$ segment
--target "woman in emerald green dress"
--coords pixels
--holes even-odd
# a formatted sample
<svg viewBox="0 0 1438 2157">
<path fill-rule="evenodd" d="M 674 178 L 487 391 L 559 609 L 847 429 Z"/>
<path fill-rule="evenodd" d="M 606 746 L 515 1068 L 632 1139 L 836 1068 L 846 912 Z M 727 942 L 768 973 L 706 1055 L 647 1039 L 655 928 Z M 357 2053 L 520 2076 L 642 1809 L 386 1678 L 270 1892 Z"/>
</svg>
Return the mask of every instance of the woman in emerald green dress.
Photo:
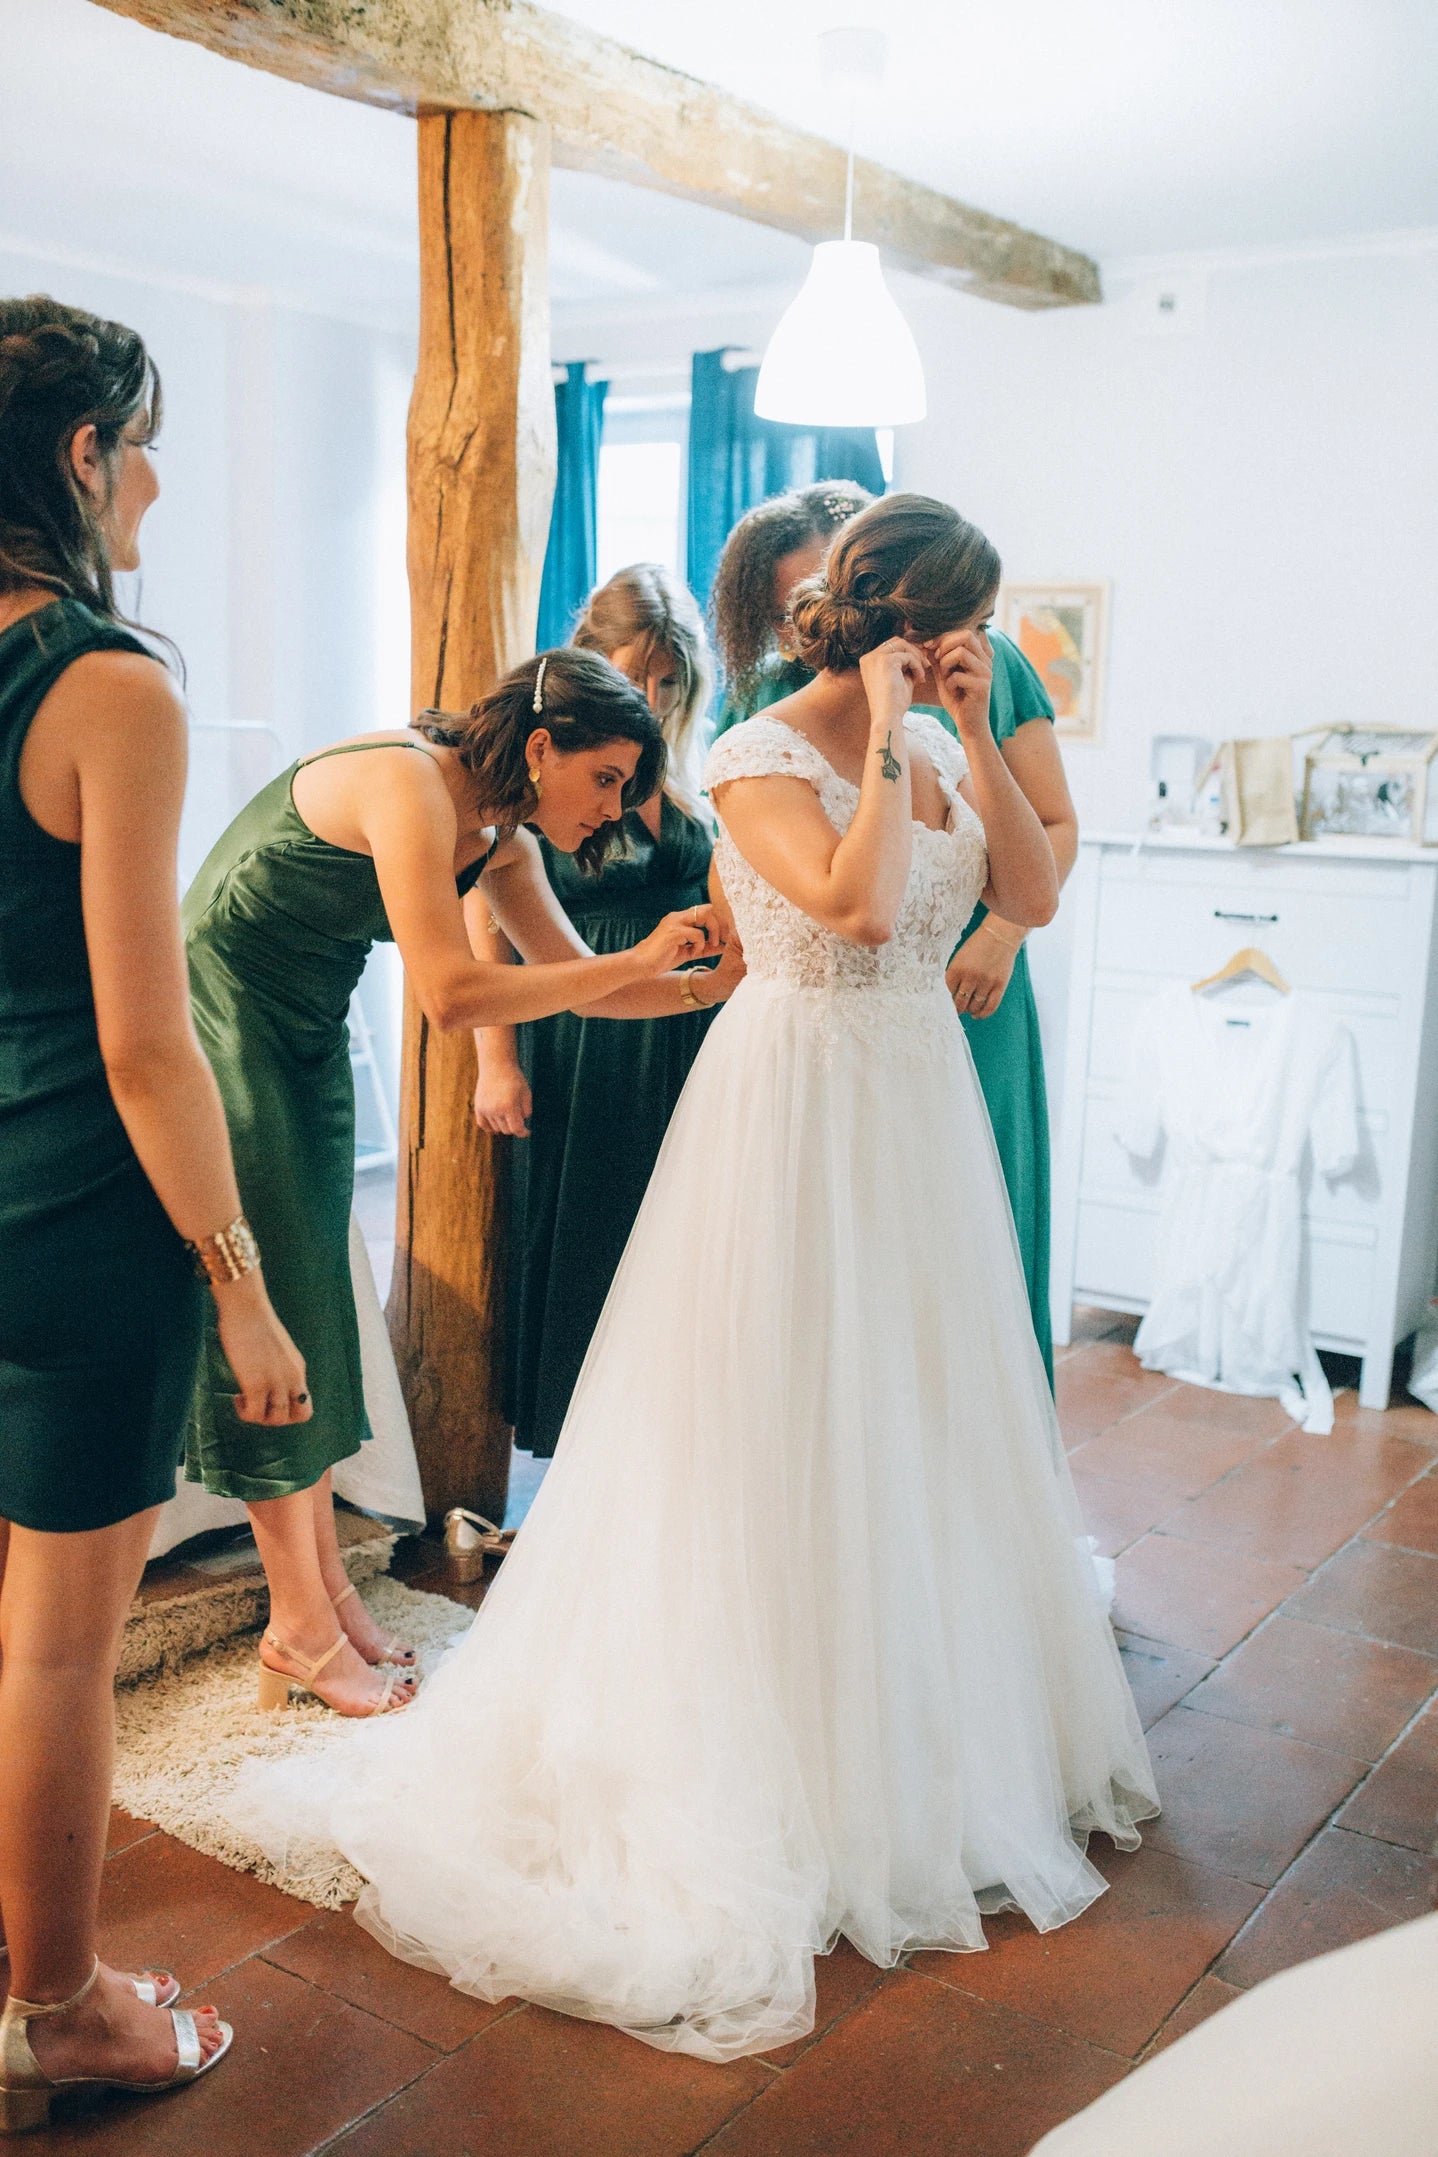
<svg viewBox="0 0 1438 2157">
<path fill-rule="evenodd" d="M 1053 1369 L 1049 1282 L 1050 1252 L 1050 1143 L 1041 1041 L 1022 928 L 992 915 L 979 905 L 952 960 L 946 977 L 965 1030 L 991 1121 L 1013 1213 L 1035 1331 L 1052 1384 Z M 717 638 L 729 691 L 718 725 L 721 732 L 797 691 L 811 676 L 789 648 L 786 618 L 790 594 L 802 579 L 818 572 L 834 533 L 869 500 L 847 483 L 822 483 L 758 506 L 737 523 L 722 555 L 712 598 Z M 1048 833 L 1061 886 L 1077 855 L 1077 822 L 1053 728 L 1054 709 L 1035 670 L 1009 638 L 990 630 L 994 662 L 989 718 L 1007 765 Z M 933 715 L 949 728 L 948 716 L 935 707 Z"/>
<path fill-rule="evenodd" d="M 516 1150 L 511 1184 L 508 1325 L 508 1407 L 517 1445 L 540 1457 L 552 1457 L 581 1365 L 652 1173 L 669 1121 L 711 1019 L 698 1007 L 676 1022 L 636 1025 L 568 1012 L 520 1027 L 478 1030 L 475 1112 L 480 1128 L 528 1140 Z M 613 951 L 640 940 L 670 908 L 684 909 L 707 899 L 712 831 L 699 786 L 714 670 L 693 596 L 659 564 L 638 564 L 622 570 L 592 594 L 573 633 L 574 646 L 603 653 L 644 693 L 664 732 L 669 761 L 664 788 L 624 817 L 623 844 L 597 874 L 540 838 L 549 881 L 575 930 L 595 951 Z M 502 957 L 485 918 L 471 922 L 478 952 Z M 696 1004 L 709 1001 L 709 982 L 695 981 Z"/>
<path fill-rule="evenodd" d="M 295 764 L 255 797 L 214 846 L 184 906 L 194 1016 L 226 1104 L 241 1192 L 264 1249 L 274 1303 L 306 1357 L 314 1415 L 305 1427 L 278 1433 L 263 1457 L 240 1436 L 230 1403 L 234 1388 L 219 1341 L 212 1334 L 194 1405 L 187 1471 L 212 1491 L 246 1500 L 271 1590 L 271 1622 L 261 1647 L 261 1701 L 282 1706 L 290 1683 L 304 1684 L 342 1713 L 364 1716 L 406 1702 L 414 1653 L 382 1637 L 348 1586 L 335 1535 L 329 1471 L 367 1436 L 347 1246 L 353 1172 L 354 1101 L 345 1016 L 373 941 L 393 938 L 428 1022 L 440 1029 L 514 1023 L 577 1007 L 640 1020 L 688 1011 L 692 991 L 676 963 L 716 953 L 722 932 L 703 904 L 669 912 L 637 946 L 595 957 L 550 892 L 532 824 L 560 851 L 599 865 L 614 848 L 624 814 L 654 794 L 666 768 L 663 735 L 645 699 L 603 658 L 565 650 L 527 661 L 466 715 L 423 714 L 412 731 L 352 739 Z M 529 963 L 518 969 L 475 959 L 466 931 L 463 896 L 483 878 L 484 904 Z M 737 983 L 737 953 L 708 986 L 717 1001 Z"/>
</svg>

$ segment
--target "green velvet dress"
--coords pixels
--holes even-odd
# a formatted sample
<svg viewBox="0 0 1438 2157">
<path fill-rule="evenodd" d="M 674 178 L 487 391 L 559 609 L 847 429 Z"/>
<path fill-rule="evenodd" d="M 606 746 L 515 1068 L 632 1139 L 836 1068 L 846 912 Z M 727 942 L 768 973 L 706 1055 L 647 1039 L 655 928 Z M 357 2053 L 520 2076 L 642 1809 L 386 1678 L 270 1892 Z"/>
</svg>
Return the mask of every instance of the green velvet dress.
<svg viewBox="0 0 1438 2157">
<path fill-rule="evenodd" d="M 48 835 L 30 816 L 19 789 L 20 754 L 38 706 L 70 664 L 91 651 L 143 652 L 136 640 L 67 598 L 40 609 L 0 633 L 0 1519 L 45 1533 L 103 1529 L 172 1497 L 199 1352 L 203 1308 L 210 1300 L 138 1160 L 113 1101 L 100 1051 L 81 900 L 81 848 Z"/>
<path fill-rule="evenodd" d="M 391 937 L 372 857 L 323 842 L 302 820 L 291 799 L 296 763 L 255 796 L 217 841 L 185 898 L 183 914 L 195 1022 L 224 1100 L 242 1203 L 257 1238 L 271 1301 L 305 1359 L 313 1413 L 306 1423 L 273 1427 L 241 1423 L 234 1409 L 235 1382 L 212 1320 L 194 1396 L 185 1472 L 212 1492 L 252 1502 L 305 1490 L 370 1436 L 362 1389 L 359 1333 L 349 1269 L 348 1234 L 353 1191 L 355 1107 L 346 1012 L 374 942 Z M 468 890 L 484 867 L 481 859 L 458 880 Z M 320 755 L 356 754 L 379 744 L 352 744 Z"/>
<path fill-rule="evenodd" d="M 509 1412 L 518 1445 L 544 1458 L 553 1454 L 579 1371 L 649 1182 L 669 1121 L 712 1016 L 686 1012 L 654 1020 L 609 1020 L 562 1013 L 518 1028 L 519 1057 L 534 1097 L 530 1137 L 512 1146 L 509 1321 Z M 597 954 L 616 952 L 642 940 L 666 914 L 707 900 L 710 835 L 665 796 L 657 842 L 636 811 L 625 817 L 626 853 L 592 876 L 540 839 L 550 883 L 578 932 Z"/>
<path fill-rule="evenodd" d="M 961 1016 L 989 1113 L 1010 1199 L 1035 1330 L 1052 1385 L 1053 1370 L 1049 1283 L 1050 1261 L 1050 1141 L 1042 1049 L 1026 949 L 1019 950 L 1008 989 L 996 1012 L 982 1020 Z M 991 729 L 1000 745 L 1031 719 L 1054 719 L 1053 707 L 1035 670 L 1014 643 L 999 632 L 989 631 L 995 662 L 990 708 Z M 775 660 L 747 704 L 726 703 L 719 720 L 719 732 L 794 693 L 813 677 L 798 660 Z M 978 906 L 960 944 L 978 928 L 988 911 Z M 926 707 L 953 733 L 952 722 L 940 708 Z"/>
</svg>

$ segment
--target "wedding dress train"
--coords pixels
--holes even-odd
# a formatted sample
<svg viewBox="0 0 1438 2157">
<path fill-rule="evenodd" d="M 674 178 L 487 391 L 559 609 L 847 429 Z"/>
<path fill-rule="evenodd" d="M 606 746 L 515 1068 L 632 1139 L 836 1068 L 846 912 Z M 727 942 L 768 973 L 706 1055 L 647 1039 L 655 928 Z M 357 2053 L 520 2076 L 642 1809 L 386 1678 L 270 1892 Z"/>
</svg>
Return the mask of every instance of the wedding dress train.
<svg viewBox="0 0 1438 2157">
<path fill-rule="evenodd" d="M 336 1845 L 368 1879 L 359 1917 L 391 1950 L 487 2000 L 518 1995 L 714 2061 L 780 2046 L 813 2026 L 813 1959 L 842 1933 L 880 1965 L 913 1948 L 981 1949 L 983 1912 L 1017 1906 L 1041 1929 L 1075 1918 L 1105 1886 L 1083 1848 L 1095 1828 L 1127 1848 L 1157 1805 L 1144 1742 L 1090 1561 L 1034 1335 L 991 1132 L 942 971 L 987 874 L 981 825 L 956 792 L 964 760 L 936 721 L 909 718 L 951 801 L 946 831 L 915 827 L 913 869 L 894 940 L 869 950 L 825 932 L 760 880 L 720 829 L 719 860 L 750 968 L 696 1061 L 581 1376 L 553 1467 L 473 1627 L 403 1717 L 346 1728 L 324 1753 L 249 1772 L 239 1807 L 277 1857 L 296 1842 Z M 858 796 L 792 729 L 765 715 L 729 732 L 711 755 L 709 784 L 772 772 L 808 779 L 841 830 Z"/>
</svg>

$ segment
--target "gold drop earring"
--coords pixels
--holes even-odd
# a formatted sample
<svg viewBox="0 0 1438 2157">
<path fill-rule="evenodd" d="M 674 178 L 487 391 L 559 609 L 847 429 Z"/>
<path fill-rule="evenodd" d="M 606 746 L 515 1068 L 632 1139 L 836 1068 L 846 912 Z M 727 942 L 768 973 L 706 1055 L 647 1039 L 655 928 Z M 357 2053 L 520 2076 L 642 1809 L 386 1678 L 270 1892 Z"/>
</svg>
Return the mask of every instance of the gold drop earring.
<svg viewBox="0 0 1438 2157">
<path fill-rule="evenodd" d="M 531 766 L 528 772 L 528 778 L 537 801 L 542 798 L 542 775 L 539 768 Z"/>
</svg>

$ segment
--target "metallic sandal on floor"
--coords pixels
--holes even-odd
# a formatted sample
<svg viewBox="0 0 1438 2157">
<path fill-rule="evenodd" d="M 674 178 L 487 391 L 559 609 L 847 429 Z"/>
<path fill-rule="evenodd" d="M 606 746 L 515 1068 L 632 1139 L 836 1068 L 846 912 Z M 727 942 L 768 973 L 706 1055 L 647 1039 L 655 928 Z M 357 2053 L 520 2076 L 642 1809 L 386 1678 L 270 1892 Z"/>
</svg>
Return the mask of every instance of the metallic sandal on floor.
<svg viewBox="0 0 1438 2157">
<path fill-rule="evenodd" d="M 322 1657 L 312 1659 L 280 1641 L 272 1631 L 267 1629 L 261 1643 L 268 1643 L 275 1652 L 300 1666 L 301 1675 L 275 1670 L 259 1661 L 258 1704 L 261 1710 L 271 1712 L 289 1707 L 292 1693 L 311 1694 L 334 1712 L 343 1712 L 324 1699 L 315 1682 L 334 1657 L 350 1644 L 343 1631 Z M 379 1698 L 356 1719 L 402 1711 L 410 1702 L 411 1694 L 396 1699 L 396 1688 L 404 1683 L 404 1674 L 392 1668 L 386 1671 L 384 1686 Z"/>
<path fill-rule="evenodd" d="M 146 1976 L 131 1976 L 129 1980 L 142 2004 L 168 2008 L 180 1995 L 181 1987 L 177 1978 L 169 1971 L 153 1970 Z M 0 1968 L 8 1964 L 8 1946 L 0 1942 Z"/>
<path fill-rule="evenodd" d="M 383 1642 L 380 1652 L 371 1663 L 371 1667 L 392 1666 L 402 1670 L 414 1670 L 417 1666 L 417 1654 L 413 1646 L 403 1642 L 395 1635 Z M 329 1598 L 337 1613 L 347 1600 L 358 1595 L 356 1584 L 352 1580 L 337 1596 Z M 357 1645 L 357 1650 L 368 1663 L 372 1660 Z"/>
<path fill-rule="evenodd" d="M 503 1559 L 514 1541 L 515 1530 L 502 1530 L 489 1520 L 463 1507 L 454 1507 L 445 1515 L 445 1538 L 446 1572 L 449 1579 L 457 1583 L 469 1583 L 482 1577 L 486 1558 Z"/>
<path fill-rule="evenodd" d="M 55 2003 L 32 2003 L 10 1995 L 0 2021 L 0 2135 L 15 2135 L 48 2125 L 53 2097 L 66 2090 L 82 2086 L 106 2087 L 136 2094 L 152 2094 L 183 2087 L 218 2064 L 229 2049 L 234 2035 L 230 2025 L 220 2022 L 221 2043 L 208 2060 L 204 2057 L 194 2017 L 190 2011 L 170 2008 L 177 2049 L 177 2066 L 164 2081 L 140 2083 L 93 2076 L 66 2077 L 54 2082 L 42 2071 L 30 2045 L 28 2032 L 30 2023 L 75 2009 L 87 1998 L 101 1974 L 98 1956 L 88 1980 L 70 1999 Z"/>
</svg>

